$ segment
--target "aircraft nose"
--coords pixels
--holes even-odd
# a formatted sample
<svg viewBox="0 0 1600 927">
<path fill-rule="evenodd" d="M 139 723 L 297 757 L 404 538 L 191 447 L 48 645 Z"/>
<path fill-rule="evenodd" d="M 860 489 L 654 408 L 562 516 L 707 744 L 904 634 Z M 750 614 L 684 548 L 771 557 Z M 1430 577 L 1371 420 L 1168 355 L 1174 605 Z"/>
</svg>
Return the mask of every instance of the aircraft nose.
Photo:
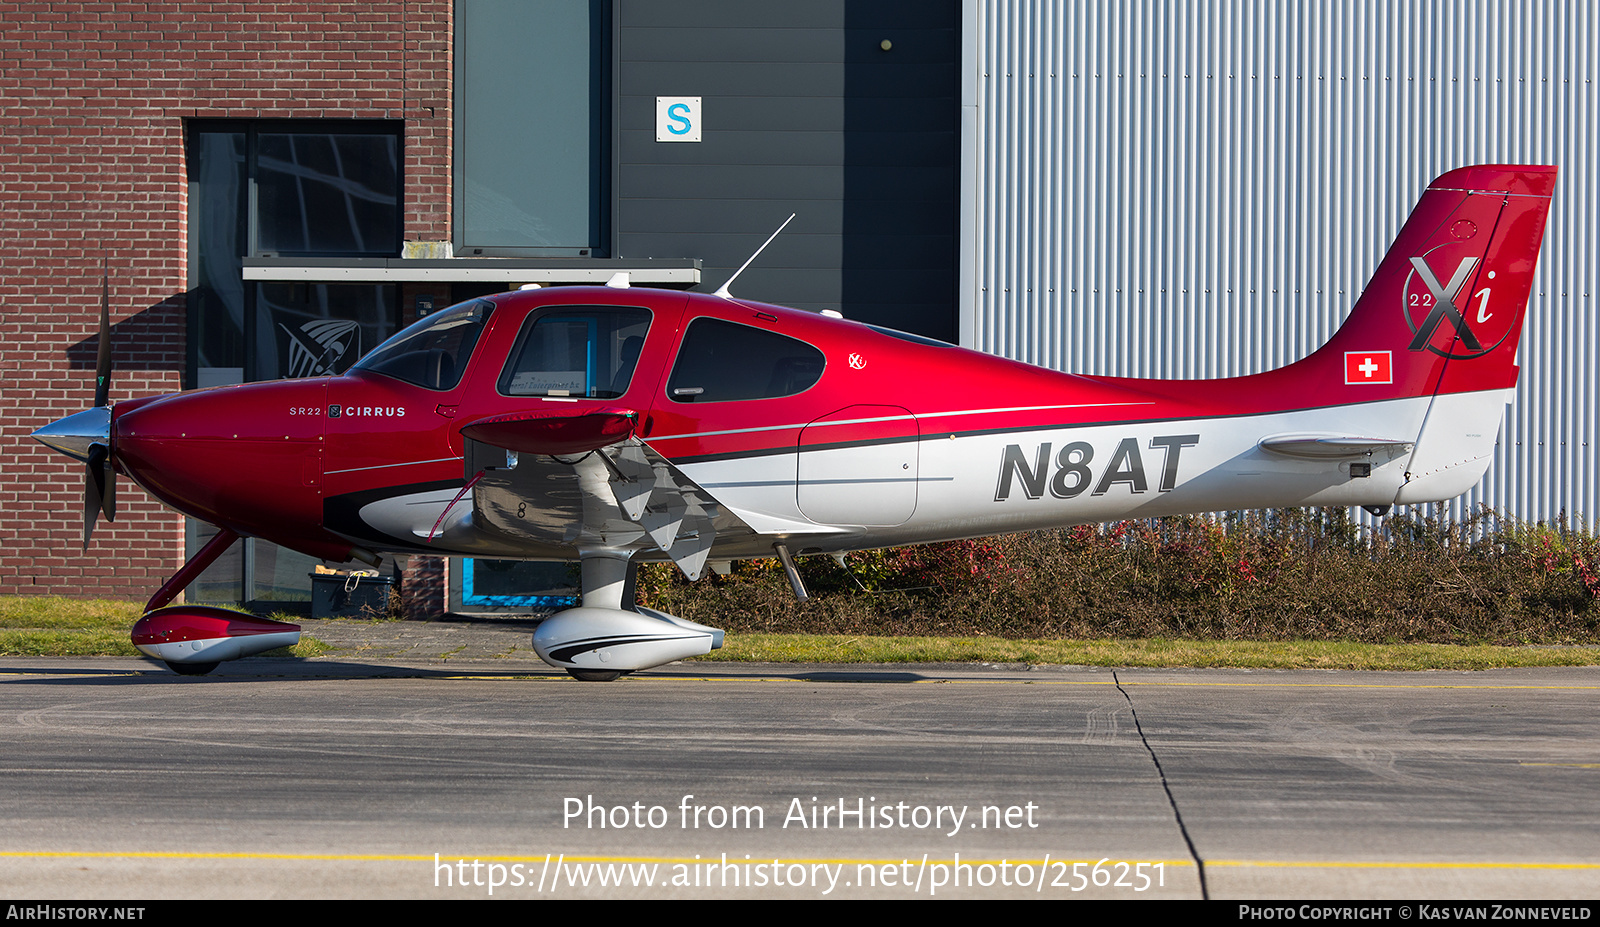
<svg viewBox="0 0 1600 927">
<path fill-rule="evenodd" d="M 322 509 L 321 495 L 323 418 L 315 413 L 324 408 L 325 381 L 313 379 L 231 385 L 120 403 L 113 427 L 118 469 L 159 500 L 185 514 L 256 537 L 280 538 L 319 529 Z"/>
<path fill-rule="evenodd" d="M 60 419 L 33 432 L 31 436 L 36 440 L 57 451 L 84 462 L 89 462 L 94 445 L 108 447 L 110 442 L 111 411 L 109 407 L 102 406 L 88 409 Z"/>
</svg>

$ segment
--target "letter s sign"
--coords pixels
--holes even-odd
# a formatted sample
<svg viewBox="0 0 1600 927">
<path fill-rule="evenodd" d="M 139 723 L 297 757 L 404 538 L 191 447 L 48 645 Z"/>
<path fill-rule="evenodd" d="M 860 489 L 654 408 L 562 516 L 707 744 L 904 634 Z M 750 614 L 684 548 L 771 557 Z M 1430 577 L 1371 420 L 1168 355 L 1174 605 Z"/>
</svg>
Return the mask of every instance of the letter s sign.
<svg viewBox="0 0 1600 927">
<path fill-rule="evenodd" d="M 686 135 L 691 131 L 693 124 L 688 115 L 690 109 L 687 103 L 674 103 L 667 108 L 667 112 L 669 123 L 667 130 L 672 135 Z"/>
<path fill-rule="evenodd" d="M 701 142 L 701 97 L 656 97 L 656 142 Z"/>
</svg>

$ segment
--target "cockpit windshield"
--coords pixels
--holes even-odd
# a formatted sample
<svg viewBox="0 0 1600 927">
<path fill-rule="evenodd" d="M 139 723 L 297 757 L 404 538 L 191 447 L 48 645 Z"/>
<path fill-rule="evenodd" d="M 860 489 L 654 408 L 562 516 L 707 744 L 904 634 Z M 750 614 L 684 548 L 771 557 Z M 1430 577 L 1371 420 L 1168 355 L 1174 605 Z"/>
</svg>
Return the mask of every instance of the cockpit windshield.
<svg viewBox="0 0 1600 927">
<path fill-rule="evenodd" d="M 420 320 L 386 341 L 352 367 L 386 375 L 433 390 L 449 390 L 457 385 L 495 306 L 490 300 L 476 299 L 456 305 Z"/>
</svg>

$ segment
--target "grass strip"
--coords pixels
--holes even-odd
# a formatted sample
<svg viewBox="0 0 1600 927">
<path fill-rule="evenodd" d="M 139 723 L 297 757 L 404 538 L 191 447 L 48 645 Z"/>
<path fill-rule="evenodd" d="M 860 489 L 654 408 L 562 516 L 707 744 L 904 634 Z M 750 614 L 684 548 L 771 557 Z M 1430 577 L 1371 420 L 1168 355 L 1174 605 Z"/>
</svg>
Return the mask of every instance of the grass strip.
<svg viewBox="0 0 1600 927">
<path fill-rule="evenodd" d="M 50 596 L 2 596 L 0 600 L 0 629 L 122 629 L 125 635 L 142 613 L 141 604 L 121 601 L 78 599 Z"/>
<path fill-rule="evenodd" d="M 1248 668 L 1387 670 L 1477 670 L 1508 667 L 1600 665 L 1600 646 L 1565 647 L 1423 644 L 1375 644 L 1317 641 L 1204 641 L 1157 639 L 1076 641 L 1072 640 L 1009 640 L 990 638 L 879 637 L 834 635 L 730 634 L 723 648 L 699 660 L 734 662 L 909 663 L 976 662 L 1133 667 Z"/>
<path fill-rule="evenodd" d="M 724 647 L 701 660 L 741 662 L 843 663 L 993 663 L 1149 667 L 1312 668 L 1374 670 L 1476 670 L 1505 667 L 1600 665 L 1600 647 L 1462 645 L 1417 643 L 1377 644 L 1330 641 L 1218 641 L 1159 638 L 1088 640 L 1009 639 L 984 636 L 954 637 L 787 634 L 740 632 L 728 634 Z M 142 610 L 138 603 L 44 597 L 0 597 L 0 656 L 137 656 L 127 635 Z M 271 652 L 276 656 L 315 657 L 335 651 L 331 646 L 306 634 L 293 649 Z"/>
<path fill-rule="evenodd" d="M 42 596 L 0 596 L 0 656 L 139 656 L 130 638 L 131 629 L 143 612 L 141 603 L 106 600 L 87 600 Z M 333 648 L 316 638 L 303 634 L 299 643 L 291 648 L 281 648 L 266 652 L 263 656 L 314 657 L 328 652 Z M 296 621 L 291 615 L 272 615 L 275 620 Z"/>
</svg>

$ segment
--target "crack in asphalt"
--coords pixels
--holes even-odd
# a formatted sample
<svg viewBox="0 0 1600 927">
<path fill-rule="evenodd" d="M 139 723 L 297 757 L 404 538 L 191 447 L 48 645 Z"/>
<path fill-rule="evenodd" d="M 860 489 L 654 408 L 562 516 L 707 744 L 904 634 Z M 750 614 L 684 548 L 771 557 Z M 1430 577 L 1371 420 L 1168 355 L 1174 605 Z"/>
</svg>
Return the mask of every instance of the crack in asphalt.
<svg viewBox="0 0 1600 927">
<path fill-rule="evenodd" d="M 1197 867 L 1198 877 L 1202 900 L 1210 900 L 1205 865 L 1186 826 L 1161 763 L 1143 730 L 1135 707 L 1128 692 L 1123 686 L 1117 672 L 1113 669 L 1112 676 L 1118 690 L 1126 700 L 1140 738 L 1154 765 L 1179 830 Z"/>
</svg>

